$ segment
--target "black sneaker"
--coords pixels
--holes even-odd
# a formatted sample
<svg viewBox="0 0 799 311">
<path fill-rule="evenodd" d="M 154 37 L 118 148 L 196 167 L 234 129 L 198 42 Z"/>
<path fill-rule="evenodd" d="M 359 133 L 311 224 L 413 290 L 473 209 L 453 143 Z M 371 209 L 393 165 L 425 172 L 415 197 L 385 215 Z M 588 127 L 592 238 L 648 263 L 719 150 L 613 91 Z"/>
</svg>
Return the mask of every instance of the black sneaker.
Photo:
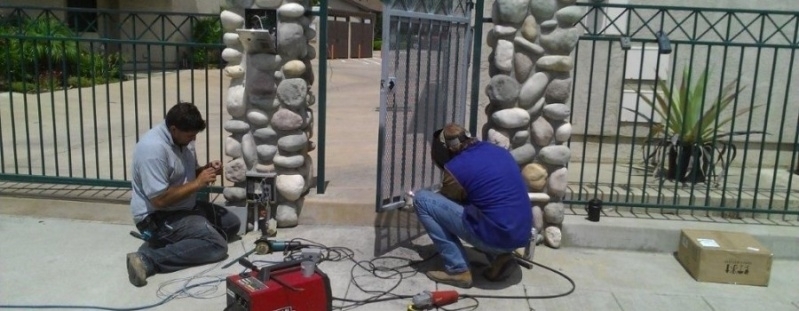
<svg viewBox="0 0 799 311">
<path fill-rule="evenodd" d="M 127 269 L 130 283 L 137 287 L 141 287 L 146 285 L 147 271 L 146 265 L 142 258 L 140 254 L 135 252 L 133 253 L 127 253 Z"/>
</svg>

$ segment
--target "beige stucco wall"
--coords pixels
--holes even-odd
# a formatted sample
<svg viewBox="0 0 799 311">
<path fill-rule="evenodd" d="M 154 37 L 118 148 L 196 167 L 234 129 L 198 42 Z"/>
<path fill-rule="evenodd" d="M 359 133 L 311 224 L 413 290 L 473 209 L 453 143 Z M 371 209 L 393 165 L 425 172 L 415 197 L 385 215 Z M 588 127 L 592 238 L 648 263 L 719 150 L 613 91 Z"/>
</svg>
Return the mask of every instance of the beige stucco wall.
<svg viewBox="0 0 799 311">
<path fill-rule="evenodd" d="M 150 41 L 154 44 L 139 44 L 135 45 L 123 43 L 118 46 L 108 46 L 108 51 L 119 51 L 129 62 L 137 64 L 135 70 L 143 70 L 147 68 L 173 68 L 179 65 L 181 59 L 188 51 L 187 47 L 168 45 L 161 47 L 162 37 L 168 37 L 167 42 L 174 43 L 185 42 L 190 39 L 191 31 L 187 13 L 217 14 L 225 4 L 225 0 L 184 0 L 142 1 L 98 0 L 98 8 L 103 9 L 119 10 L 121 14 L 109 16 L 109 19 L 100 18 L 98 22 L 98 29 L 108 29 L 107 37 L 128 40 L 135 38 L 139 40 Z M 44 0 L 6 0 L 2 4 L 31 7 L 63 8 L 67 5 L 65 0 L 52 1 Z M 106 49 L 102 44 L 85 42 L 81 45 L 87 49 L 92 49 L 99 51 Z M 85 33 L 81 35 L 85 38 L 98 38 L 103 35 L 103 31 L 96 33 Z M 58 18 L 65 19 L 65 11 L 57 9 L 53 11 Z M 158 19 L 161 12 L 166 13 L 170 20 L 162 23 Z M 39 13 L 35 10 L 26 10 L 28 15 L 35 16 Z M 132 14 L 125 11 L 137 12 L 137 18 L 132 18 Z M 107 20 L 112 24 L 121 24 L 121 27 L 105 24 Z M 127 69 L 134 69 L 131 64 Z M 176 32 L 175 25 L 180 28 Z"/>
</svg>

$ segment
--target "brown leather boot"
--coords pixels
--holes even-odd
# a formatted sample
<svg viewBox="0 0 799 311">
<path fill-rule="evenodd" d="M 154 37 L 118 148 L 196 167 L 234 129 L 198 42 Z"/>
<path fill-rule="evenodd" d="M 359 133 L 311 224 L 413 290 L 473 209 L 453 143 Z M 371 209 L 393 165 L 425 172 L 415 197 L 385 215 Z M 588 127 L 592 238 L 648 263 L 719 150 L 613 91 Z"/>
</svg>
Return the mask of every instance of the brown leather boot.
<svg viewBox="0 0 799 311">
<path fill-rule="evenodd" d="M 506 253 L 498 256 L 491 263 L 490 267 L 483 272 L 483 276 L 488 280 L 494 282 L 502 281 L 508 277 L 510 273 L 512 266 L 513 268 L 516 264 L 513 253 Z"/>
<path fill-rule="evenodd" d="M 462 273 L 454 274 L 450 274 L 444 271 L 430 271 L 426 273 L 427 277 L 436 282 L 451 285 L 457 287 L 464 288 L 468 288 L 472 287 L 472 273 L 468 270 Z"/>
</svg>

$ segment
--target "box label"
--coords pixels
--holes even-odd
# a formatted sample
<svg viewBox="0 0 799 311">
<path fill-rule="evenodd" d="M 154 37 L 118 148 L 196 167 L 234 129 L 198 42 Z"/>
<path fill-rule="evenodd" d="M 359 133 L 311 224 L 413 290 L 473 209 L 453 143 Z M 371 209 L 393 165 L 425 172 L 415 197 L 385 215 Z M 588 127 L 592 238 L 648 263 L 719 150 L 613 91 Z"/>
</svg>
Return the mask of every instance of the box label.
<svg viewBox="0 0 799 311">
<path fill-rule="evenodd" d="M 717 248 L 721 246 L 713 239 L 711 239 L 697 238 L 698 243 L 702 246 L 705 247 L 712 247 Z"/>
</svg>

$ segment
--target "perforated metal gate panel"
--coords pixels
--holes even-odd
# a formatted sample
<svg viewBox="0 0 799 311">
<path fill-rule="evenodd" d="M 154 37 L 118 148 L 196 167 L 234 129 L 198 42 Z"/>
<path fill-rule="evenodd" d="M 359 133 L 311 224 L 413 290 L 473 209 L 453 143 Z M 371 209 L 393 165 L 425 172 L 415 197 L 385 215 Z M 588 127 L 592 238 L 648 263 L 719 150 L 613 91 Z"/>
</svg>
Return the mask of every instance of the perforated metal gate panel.
<svg viewBox="0 0 799 311">
<path fill-rule="evenodd" d="M 440 182 L 441 172 L 433 165 L 429 156 L 432 133 L 451 121 L 464 124 L 467 108 L 467 75 L 472 47 L 471 16 L 471 2 L 462 0 L 446 1 L 390 0 L 384 3 L 380 118 L 377 185 L 377 212 L 399 207 L 404 204 L 404 193 L 410 190 L 432 187 Z"/>
</svg>

